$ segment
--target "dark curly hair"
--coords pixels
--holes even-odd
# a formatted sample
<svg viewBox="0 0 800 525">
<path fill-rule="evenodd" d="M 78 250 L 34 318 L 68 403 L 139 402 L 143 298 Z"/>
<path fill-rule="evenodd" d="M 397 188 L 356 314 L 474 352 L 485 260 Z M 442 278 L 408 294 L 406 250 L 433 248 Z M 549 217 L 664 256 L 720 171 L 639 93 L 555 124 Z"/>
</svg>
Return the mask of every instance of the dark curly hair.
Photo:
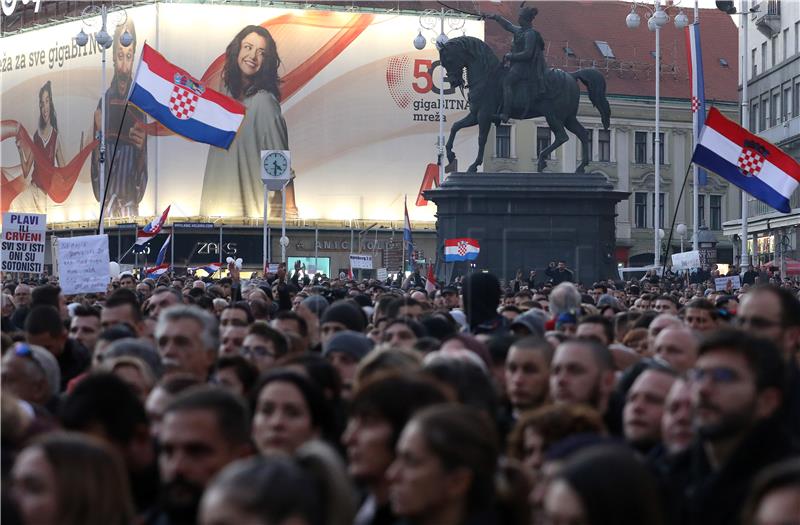
<svg viewBox="0 0 800 525">
<path fill-rule="evenodd" d="M 226 48 L 223 81 L 233 97 L 239 100 L 251 96 L 261 90 L 265 90 L 273 94 L 279 102 L 281 98 L 279 84 L 278 69 L 280 62 L 275 41 L 271 35 L 265 28 L 254 25 L 248 25 L 238 33 Z M 255 33 L 265 39 L 267 46 L 265 57 L 261 67 L 254 77 L 251 85 L 245 87 L 238 64 L 238 57 L 243 39 L 251 33 Z"/>
</svg>

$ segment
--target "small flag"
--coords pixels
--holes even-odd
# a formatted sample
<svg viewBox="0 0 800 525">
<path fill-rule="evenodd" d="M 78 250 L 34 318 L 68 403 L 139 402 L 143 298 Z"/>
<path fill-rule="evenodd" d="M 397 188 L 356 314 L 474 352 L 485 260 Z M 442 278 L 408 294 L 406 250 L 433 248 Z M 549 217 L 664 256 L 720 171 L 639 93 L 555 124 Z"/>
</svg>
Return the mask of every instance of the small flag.
<svg viewBox="0 0 800 525">
<path fill-rule="evenodd" d="M 450 262 L 471 261 L 477 259 L 480 250 L 480 246 L 477 240 L 470 238 L 445 239 L 445 262 Z"/>
<path fill-rule="evenodd" d="M 167 239 L 162 246 L 157 256 L 155 263 L 156 267 L 157 266 L 163 265 L 166 254 L 166 252 L 171 241 L 172 235 L 170 234 Z"/>
<path fill-rule="evenodd" d="M 130 92 L 129 101 L 150 115 L 164 126 L 188 139 L 228 149 L 233 141 L 245 115 L 245 107 L 236 100 L 209 88 L 182 69 L 166 60 L 163 56 L 145 43 Z"/>
<path fill-rule="evenodd" d="M 215 262 L 204 266 L 191 267 L 187 267 L 187 272 L 192 274 L 198 270 L 201 269 L 205 271 L 210 275 L 212 275 L 221 270 L 223 264 Z"/>
<path fill-rule="evenodd" d="M 164 274 L 169 271 L 170 267 L 171 266 L 167 263 L 163 264 L 158 264 L 155 266 L 150 268 L 146 268 L 145 271 L 146 277 L 151 278 L 156 278 Z"/>
<path fill-rule="evenodd" d="M 693 23 L 685 28 L 687 56 L 691 88 L 691 111 L 696 114 L 694 134 L 696 142 L 699 140 L 700 133 L 703 128 L 706 112 L 704 90 L 704 80 L 699 23 Z M 698 182 L 699 186 L 705 186 L 707 183 L 707 172 L 701 168 L 698 172 Z"/>
<path fill-rule="evenodd" d="M 790 212 L 790 198 L 800 182 L 800 165 L 787 154 L 762 138 L 751 133 L 722 115 L 716 108 L 712 107 L 693 155 L 692 161 L 718 174 L 751 195 L 779 211 L 786 213 Z"/>
<path fill-rule="evenodd" d="M 406 248 L 407 262 L 409 271 L 413 271 L 415 263 L 413 253 L 414 247 L 412 237 L 411 227 L 407 205 L 407 198 L 404 198 L 404 224 L 403 237 Z"/>
<path fill-rule="evenodd" d="M 430 293 L 438 288 L 438 284 L 434 274 L 433 266 L 432 264 L 428 266 L 428 270 L 426 279 L 425 288 L 426 292 Z"/>
<path fill-rule="evenodd" d="M 142 246 L 147 243 L 160 232 L 168 216 L 171 206 L 170 204 L 164 211 L 160 217 L 155 218 L 147 225 L 137 231 L 137 238 L 135 242 L 135 246 Z"/>
</svg>

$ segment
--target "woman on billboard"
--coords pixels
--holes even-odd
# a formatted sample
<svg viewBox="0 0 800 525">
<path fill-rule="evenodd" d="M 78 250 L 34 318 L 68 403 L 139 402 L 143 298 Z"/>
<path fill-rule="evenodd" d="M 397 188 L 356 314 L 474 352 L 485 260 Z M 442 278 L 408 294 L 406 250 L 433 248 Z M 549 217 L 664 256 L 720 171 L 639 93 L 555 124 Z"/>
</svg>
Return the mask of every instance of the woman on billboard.
<svg viewBox="0 0 800 525">
<path fill-rule="evenodd" d="M 38 98 L 39 110 L 39 122 L 33 137 L 33 143 L 43 151 L 51 167 L 57 166 L 63 167 L 65 163 L 62 151 L 55 109 L 53 101 L 51 81 L 47 81 L 40 89 Z M 34 155 L 30 148 L 25 146 L 17 138 L 17 146 L 21 162 L 23 176 L 26 180 L 30 176 L 29 194 L 30 201 L 24 204 L 18 200 L 14 203 L 21 209 L 42 213 L 46 213 L 47 197 L 47 189 L 50 185 L 49 176 L 45 175 L 44 166 L 34 162 Z"/>
<path fill-rule="evenodd" d="M 280 61 L 274 39 L 267 30 L 259 26 L 249 25 L 242 29 L 227 46 L 222 77 L 224 93 L 243 103 L 246 108 L 245 117 L 233 142 L 228 150 L 211 146 L 209 151 L 205 172 L 200 211 L 200 215 L 256 217 L 263 215 L 263 188 L 260 155 L 261 150 L 288 150 L 288 134 L 286 124 L 281 112 L 278 68 Z M 293 181 L 286 186 L 287 200 L 287 217 L 297 217 Z M 281 207 L 280 195 L 276 193 L 273 198 L 272 214 Z"/>
</svg>

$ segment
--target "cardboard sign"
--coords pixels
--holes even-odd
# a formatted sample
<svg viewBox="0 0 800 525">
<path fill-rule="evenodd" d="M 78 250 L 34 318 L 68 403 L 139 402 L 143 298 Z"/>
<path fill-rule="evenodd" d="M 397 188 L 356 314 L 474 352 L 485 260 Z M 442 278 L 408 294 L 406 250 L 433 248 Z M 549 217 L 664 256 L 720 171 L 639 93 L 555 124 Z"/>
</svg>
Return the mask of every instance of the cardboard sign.
<svg viewBox="0 0 800 525">
<path fill-rule="evenodd" d="M 58 242 L 59 276 L 59 283 L 65 295 L 95 292 L 106 292 L 110 281 L 109 264 L 108 235 L 92 235 L 93 236 L 70 237 L 60 238 Z"/>
<path fill-rule="evenodd" d="M 352 269 L 367 269 L 369 270 L 373 269 L 372 256 L 368 255 L 350 254 L 350 265 Z"/>
<path fill-rule="evenodd" d="M 388 272 L 386 268 L 379 268 L 377 271 L 377 279 L 380 281 L 386 281 L 388 278 Z"/>
<path fill-rule="evenodd" d="M 1 269 L 6 272 L 43 273 L 44 269 L 46 227 L 46 214 L 31 214 L 12 212 L 5 212 L 3 217 Z"/>
<path fill-rule="evenodd" d="M 700 252 L 696 250 L 686 252 L 672 254 L 672 271 L 684 270 L 701 267 Z"/>
<path fill-rule="evenodd" d="M 729 282 L 731 282 L 733 290 L 741 288 L 740 276 L 736 275 L 737 276 L 730 276 L 715 278 L 715 291 L 724 291 L 727 287 Z"/>
</svg>

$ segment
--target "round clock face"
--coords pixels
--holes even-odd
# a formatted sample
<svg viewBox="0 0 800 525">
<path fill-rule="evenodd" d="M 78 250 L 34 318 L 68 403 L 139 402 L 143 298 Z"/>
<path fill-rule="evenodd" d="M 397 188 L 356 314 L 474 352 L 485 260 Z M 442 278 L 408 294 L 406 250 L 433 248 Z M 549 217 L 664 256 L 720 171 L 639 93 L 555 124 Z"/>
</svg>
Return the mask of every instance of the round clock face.
<svg viewBox="0 0 800 525">
<path fill-rule="evenodd" d="M 267 174 L 272 177 L 279 177 L 284 175 L 288 167 L 288 163 L 286 157 L 282 154 L 274 152 L 265 156 L 264 161 L 264 169 Z"/>
</svg>

